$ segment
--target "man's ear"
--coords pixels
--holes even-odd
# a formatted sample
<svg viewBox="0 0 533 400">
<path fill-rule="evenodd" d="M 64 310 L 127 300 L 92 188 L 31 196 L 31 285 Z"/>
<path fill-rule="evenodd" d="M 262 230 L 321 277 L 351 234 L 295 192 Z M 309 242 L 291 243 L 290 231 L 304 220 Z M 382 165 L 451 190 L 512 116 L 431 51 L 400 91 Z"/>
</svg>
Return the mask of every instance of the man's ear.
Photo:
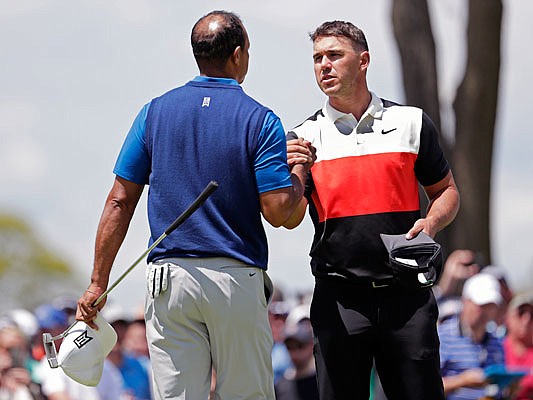
<svg viewBox="0 0 533 400">
<path fill-rule="evenodd" d="M 370 63 L 370 53 L 367 51 L 362 51 L 360 55 L 360 68 L 366 70 L 368 67 Z"/>
<path fill-rule="evenodd" d="M 240 64 L 241 56 L 242 51 L 241 46 L 237 46 L 231 56 L 231 58 L 234 64 L 238 66 Z"/>
</svg>

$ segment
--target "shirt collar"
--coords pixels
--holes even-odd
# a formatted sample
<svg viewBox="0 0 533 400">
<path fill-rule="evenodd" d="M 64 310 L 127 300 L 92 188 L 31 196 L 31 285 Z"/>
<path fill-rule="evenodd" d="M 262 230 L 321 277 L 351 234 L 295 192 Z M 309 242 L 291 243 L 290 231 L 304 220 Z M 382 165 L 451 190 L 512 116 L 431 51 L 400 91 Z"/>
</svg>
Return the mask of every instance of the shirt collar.
<svg viewBox="0 0 533 400">
<path fill-rule="evenodd" d="M 239 84 L 235 79 L 229 78 L 222 78 L 203 76 L 196 76 L 193 80 L 193 81 L 198 82 L 213 82 L 222 83 L 226 84 L 239 86 Z"/>
<path fill-rule="evenodd" d="M 348 120 L 353 119 L 354 125 L 358 122 L 355 118 L 351 113 L 344 113 L 336 109 L 330 105 L 329 99 L 326 99 L 325 105 L 323 109 L 325 115 L 330 121 L 334 123 L 340 119 Z M 383 104 L 380 98 L 370 91 L 371 95 L 371 101 L 367 109 L 363 115 L 361 119 L 364 119 L 365 115 L 369 115 L 376 119 L 381 118 L 383 111 Z"/>
</svg>

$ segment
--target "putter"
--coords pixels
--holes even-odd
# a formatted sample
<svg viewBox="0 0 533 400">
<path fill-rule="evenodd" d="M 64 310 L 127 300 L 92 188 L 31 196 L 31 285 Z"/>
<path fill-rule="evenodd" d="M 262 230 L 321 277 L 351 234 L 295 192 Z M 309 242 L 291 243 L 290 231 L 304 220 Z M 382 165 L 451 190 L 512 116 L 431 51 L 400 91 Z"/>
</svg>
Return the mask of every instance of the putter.
<svg viewBox="0 0 533 400">
<path fill-rule="evenodd" d="M 93 307 L 99 304 L 108 294 L 112 290 L 144 259 L 146 255 L 152 251 L 157 245 L 169 235 L 197 210 L 218 187 L 218 183 L 212 180 L 200 194 L 181 215 L 179 215 L 176 219 L 164 232 L 160 237 L 155 240 L 153 244 L 140 255 L 129 268 L 125 270 L 119 278 L 103 293 L 93 302 Z M 51 333 L 43 333 L 42 336 L 44 348 L 47 360 L 51 368 L 56 368 L 60 365 L 57 360 L 57 350 L 54 341 L 63 339 L 69 332 L 79 321 L 74 321 L 65 331 L 58 335 L 52 337 Z"/>
</svg>

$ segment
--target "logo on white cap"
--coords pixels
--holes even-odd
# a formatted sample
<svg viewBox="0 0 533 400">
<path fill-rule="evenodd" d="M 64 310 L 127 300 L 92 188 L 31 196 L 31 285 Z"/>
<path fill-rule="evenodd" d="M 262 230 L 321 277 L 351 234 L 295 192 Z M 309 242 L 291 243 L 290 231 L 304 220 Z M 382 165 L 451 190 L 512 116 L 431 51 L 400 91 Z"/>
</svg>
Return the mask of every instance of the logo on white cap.
<svg viewBox="0 0 533 400">
<path fill-rule="evenodd" d="M 80 349 L 93 339 L 93 337 L 88 336 L 88 331 L 84 331 L 83 333 L 76 338 L 74 340 L 74 344 Z"/>
</svg>

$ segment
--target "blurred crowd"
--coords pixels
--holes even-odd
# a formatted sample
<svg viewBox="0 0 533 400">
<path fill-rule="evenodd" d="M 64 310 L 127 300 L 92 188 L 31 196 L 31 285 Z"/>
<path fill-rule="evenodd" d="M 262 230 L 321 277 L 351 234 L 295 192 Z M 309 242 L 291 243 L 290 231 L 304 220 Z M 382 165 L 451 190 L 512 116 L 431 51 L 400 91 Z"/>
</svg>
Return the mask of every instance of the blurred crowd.
<svg viewBox="0 0 533 400">
<path fill-rule="evenodd" d="M 75 321 L 76 300 L 62 297 L 53 300 L 50 304 L 44 304 L 31 311 L 23 309 L 12 310 L 0 316 L 0 400 L 151 400 L 151 370 L 142 311 L 128 312 L 117 304 L 109 301 L 102 311 L 103 316 L 113 327 L 117 333 L 117 343 L 105 361 L 101 382 L 95 387 L 84 386 L 67 377 L 60 368 L 50 369 L 46 356 L 41 335 L 46 332 L 54 336 L 62 333 Z M 55 340 L 55 346 L 59 349 L 62 340 Z"/>
<path fill-rule="evenodd" d="M 520 400 L 533 399 L 533 292 L 515 293 L 509 284 L 504 267 L 485 265 L 477 253 L 469 250 L 456 250 L 447 257 L 440 280 L 433 290 L 438 305 L 441 367 L 445 392 L 448 400 L 463 399 L 509 399 Z M 30 311 L 22 309 L 11 310 L 0 315 L 0 400 L 151 400 L 151 369 L 142 310 L 124 310 L 110 299 L 102 311 L 103 316 L 118 333 L 118 342 L 105 361 L 101 382 L 95 387 L 83 386 L 68 378 L 60 368 L 49 368 L 42 342 L 42 333 L 47 332 L 55 336 L 65 331 L 74 320 L 77 300 L 61 297 Z M 289 299 L 277 285 L 268 311 L 274 342 L 272 357 L 277 400 L 313 400 L 318 398 L 313 348 L 314 344 L 310 315 L 311 293 L 299 294 Z M 379 376 L 373 375 L 371 400 L 386 400 L 380 385 Z M 214 370 L 213 385 L 217 378 Z"/>
<path fill-rule="evenodd" d="M 520 400 L 533 399 L 533 292 L 529 291 L 517 293 L 510 286 L 505 268 L 492 265 L 484 265 L 482 258 L 472 250 L 456 250 L 450 254 L 445 263 L 442 276 L 434 290 L 439 310 L 439 327 L 441 370 L 447 399 L 515 399 Z"/>
<path fill-rule="evenodd" d="M 494 399 L 533 400 L 533 291 L 515 293 L 510 287 L 505 268 L 499 266 L 485 265 L 480 255 L 474 251 L 461 249 L 453 252 L 447 257 L 438 284 L 432 288 L 438 308 L 438 328 L 440 340 L 440 354 L 443 383 L 447 400 Z M 309 311 L 309 296 L 301 296 L 295 307 L 278 292 L 269 307 L 269 315 L 275 344 L 272 356 L 277 400 L 297 400 L 318 399 L 314 367 L 312 329 L 308 317 L 302 310 Z M 374 371 L 371 383 L 371 400 L 386 400 L 379 378 Z M 307 328 L 310 335 L 305 334 Z"/>
</svg>

